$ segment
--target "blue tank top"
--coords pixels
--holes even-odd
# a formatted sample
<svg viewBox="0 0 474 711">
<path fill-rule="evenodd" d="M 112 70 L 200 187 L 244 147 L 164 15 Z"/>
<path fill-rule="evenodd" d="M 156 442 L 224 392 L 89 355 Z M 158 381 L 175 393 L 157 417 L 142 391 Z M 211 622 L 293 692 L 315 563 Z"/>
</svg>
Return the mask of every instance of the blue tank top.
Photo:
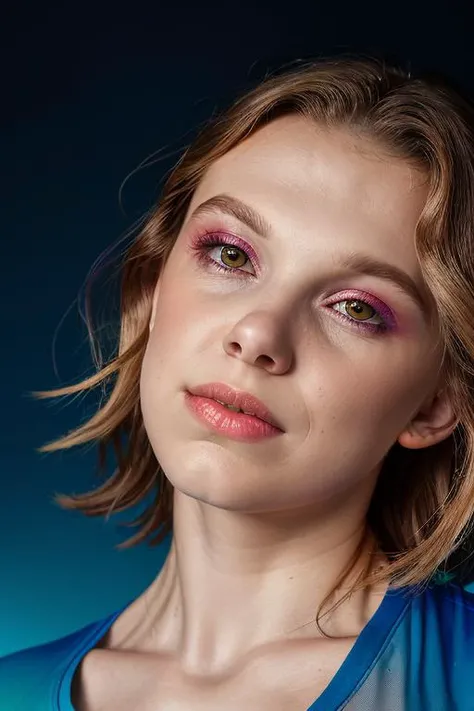
<svg viewBox="0 0 474 711">
<path fill-rule="evenodd" d="M 365 626 L 345 660 L 327 687 L 306 711 L 474 711 L 474 594 L 452 583 L 429 587 L 420 593 L 408 588 L 387 591 L 377 611 Z M 71 701 L 71 684 L 74 673 L 84 655 L 97 644 L 120 614 L 131 602 L 117 611 L 66 636 L 48 643 L 28 648 L 0 658 L 0 711 L 74 711 Z"/>
</svg>

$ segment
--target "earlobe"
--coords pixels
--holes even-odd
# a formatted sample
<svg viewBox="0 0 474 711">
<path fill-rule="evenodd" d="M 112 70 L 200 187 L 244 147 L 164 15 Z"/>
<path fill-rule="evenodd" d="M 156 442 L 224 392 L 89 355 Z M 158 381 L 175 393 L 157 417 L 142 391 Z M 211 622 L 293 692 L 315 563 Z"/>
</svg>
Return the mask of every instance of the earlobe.
<svg viewBox="0 0 474 711">
<path fill-rule="evenodd" d="M 436 444 L 446 439 L 452 434 L 459 422 L 448 394 L 446 391 L 442 391 L 426 402 L 400 435 L 397 440 L 400 445 L 408 449 L 422 449 Z"/>
</svg>

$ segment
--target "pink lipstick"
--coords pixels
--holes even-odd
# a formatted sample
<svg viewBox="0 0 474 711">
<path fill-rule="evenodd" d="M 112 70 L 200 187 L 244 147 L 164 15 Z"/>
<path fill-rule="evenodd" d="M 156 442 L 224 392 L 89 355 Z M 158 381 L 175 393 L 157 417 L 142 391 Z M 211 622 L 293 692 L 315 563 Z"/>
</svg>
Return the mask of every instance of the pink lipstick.
<svg viewBox="0 0 474 711">
<path fill-rule="evenodd" d="M 185 393 L 185 400 L 186 404 L 195 417 L 212 429 L 226 437 L 240 441 L 254 442 L 284 433 L 283 429 L 275 417 L 262 402 L 249 393 L 238 391 L 222 383 L 210 383 L 205 385 L 190 387 Z"/>
</svg>

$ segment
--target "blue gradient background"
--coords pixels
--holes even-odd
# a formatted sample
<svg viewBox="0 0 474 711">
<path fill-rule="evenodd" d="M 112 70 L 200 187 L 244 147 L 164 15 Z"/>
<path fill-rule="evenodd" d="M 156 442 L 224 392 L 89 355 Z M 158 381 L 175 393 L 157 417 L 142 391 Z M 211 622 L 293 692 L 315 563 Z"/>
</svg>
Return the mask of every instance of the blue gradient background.
<svg viewBox="0 0 474 711">
<path fill-rule="evenodd" d="M 89 449 L 51 455 L 38 454 L 36 448 L 71 428 L 92 412 L 93 402 L 88 398 L 64 402 L 37 402 L 27 393 L 75 381 L 91 369 L 84 328 L 71 306 L 93 261 L 116 239 L 148 208 L 171 159 L 138 172 L 128 183 L 123 196 L 125 216 L 118 205 L 119 184 L 147 156 L 159 148 L 179 149 L 190 138 L 186 134 L 263 69 L 293 58 L 335 50 L 380 49 L 411 61 L 413 68 L 431 67 L 447 73 L 469 88 L 474 61 L 467 10 L 447 11 L 436 19 L 398 7 L 389 25 L 369 8 L 354 7 L 350 15 L 335 9 L 292 4 L 292 13 L 271 3 L 255 8 L 249 2 L 215 13 L 189 4 L 159 8 L 153 13 L 134 2 L 132 13 L 105 7 L 69 9 L 55 3 L 17 7 L 1 26 L 2 67 L 7 67 L 3 86 L 4 110 L 1 116 L 0 152 L 6 175 L 2 192 L 2 390 L 0 468 L 0 655 L 54 639 L 103 616 L 137 596 L 151 582 L 166 553 L 167 544 L 152 549 L 142 545 L 120 553 L 113 548 L 129 534 L 116 524 L 132 519 L 142 507 L 113 517 L 107 522 L 60 509 L 51 502 L 54 492 L 85 491 L 98 483 L 94 477 L 95 453 Z M 53 366 L 52 347 L 55 330 L 65 315 L 55 345 L 57 374 Z"/>
</svg>

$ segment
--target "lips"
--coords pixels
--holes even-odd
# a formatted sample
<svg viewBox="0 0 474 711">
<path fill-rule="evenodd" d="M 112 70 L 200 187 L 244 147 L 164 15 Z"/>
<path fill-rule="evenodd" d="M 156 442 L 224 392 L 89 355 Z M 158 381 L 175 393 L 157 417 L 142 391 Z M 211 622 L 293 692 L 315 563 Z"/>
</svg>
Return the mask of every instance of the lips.
<svg viewBox="0 0 474 711">
<path fill-rule="evenodd" d="M 222 383 L 207 383 L 207 384 L 191 387 L 187 390 L 193 395 L 209 398 L 224 404 L 241 409 L 245 413 L 257 417 L 262 420 L 283 431 L 284 429 L 275 417 L 261 401 L 249 393 L 238 391 L 229 386 Z"/>
</svg>

